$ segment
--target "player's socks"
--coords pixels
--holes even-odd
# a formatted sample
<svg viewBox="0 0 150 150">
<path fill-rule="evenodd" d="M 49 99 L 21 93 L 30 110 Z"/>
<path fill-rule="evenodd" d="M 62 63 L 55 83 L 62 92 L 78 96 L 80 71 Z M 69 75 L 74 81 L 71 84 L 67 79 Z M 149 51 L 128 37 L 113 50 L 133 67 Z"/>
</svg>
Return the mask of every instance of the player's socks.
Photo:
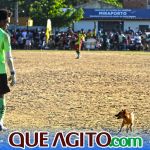
<svg viewBox="0 0 150 150">
<path fill-rule="evenodd" d="M 78 51 L 76 51 L 77 55 L 77 57 L 75 58 L 79 59 L 80 57 L 80 52 Z"/>
<path fill-rule="evenodd" d="M 6 107 L 5 103 L 5 99 L 4 98 L 0 98 L 0 131 L 3 130 L 7 130 L 7 128 L 3 126 L 3 120 L 5 113 L 5 105 Z"/>
<path fill-rule="evenodd" d="M 78 56 L 80 59 L 80 52 L 78 52 Z"/>
</svg>

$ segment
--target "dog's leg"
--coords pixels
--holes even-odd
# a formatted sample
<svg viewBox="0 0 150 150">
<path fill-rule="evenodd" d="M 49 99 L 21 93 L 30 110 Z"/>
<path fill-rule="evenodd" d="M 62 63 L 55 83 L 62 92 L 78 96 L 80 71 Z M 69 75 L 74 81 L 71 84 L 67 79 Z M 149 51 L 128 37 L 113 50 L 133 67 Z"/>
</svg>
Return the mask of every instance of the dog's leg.
<svg viewBox="0 0 150 150">
<path fill-rule="evenodd" d="M 131 122 L 130 129 L 131 133 L 132 132 L 132 128 L 133 124 Z"/>
<path fill-rule="evenodd" d="M 127 125 L 126 132 L 127 134 L 129 130 L 129 126 Z"/>
<path fill-rule="evenodd" d="M 123 127 L 124 127 L 124 123 L 122 123 L 120 130 L 119 129 L 118 134 L 121 132 Z"/>
</svg>

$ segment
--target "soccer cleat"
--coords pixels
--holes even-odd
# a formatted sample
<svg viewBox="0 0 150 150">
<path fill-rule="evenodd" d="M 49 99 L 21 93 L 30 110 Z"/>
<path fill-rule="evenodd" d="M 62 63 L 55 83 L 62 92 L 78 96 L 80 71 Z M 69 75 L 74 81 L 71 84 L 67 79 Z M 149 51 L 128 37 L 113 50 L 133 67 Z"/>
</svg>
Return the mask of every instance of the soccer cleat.
<svg viewBox="0 0 150 150">
<path fill-rule="evenodd" d="M 79 59 L 79 57 L 76 57 L 76 59 Z"/>
</svg>

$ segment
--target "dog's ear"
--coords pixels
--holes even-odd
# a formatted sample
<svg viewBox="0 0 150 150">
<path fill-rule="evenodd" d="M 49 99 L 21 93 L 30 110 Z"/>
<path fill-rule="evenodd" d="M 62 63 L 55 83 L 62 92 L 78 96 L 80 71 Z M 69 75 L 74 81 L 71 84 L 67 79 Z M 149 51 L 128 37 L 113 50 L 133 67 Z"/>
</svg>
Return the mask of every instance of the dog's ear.
<svg viewBox="0 0 150 150">
<path fill-rule="evenodd" d="M 125 115 L 127 112 L 127 111 L 128 110 L 124 109 L 122 110 Z"/>
</svg>

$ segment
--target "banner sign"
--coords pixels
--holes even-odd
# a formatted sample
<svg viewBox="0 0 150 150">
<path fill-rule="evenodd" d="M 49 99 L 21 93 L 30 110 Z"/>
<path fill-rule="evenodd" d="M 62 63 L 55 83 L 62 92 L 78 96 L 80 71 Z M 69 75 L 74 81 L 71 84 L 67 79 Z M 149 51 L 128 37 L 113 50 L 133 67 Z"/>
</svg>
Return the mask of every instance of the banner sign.
<svg viewBox="0 0 150 150">
<path fill-rule="evenodd" d="M 134 19 L 143 20 L 150 20 L 150 9 L 84 9 L 84 19 L 117 19 L 121 20 L 128 19 L 132 20 L 132 19 L 136 20 Z"/>
</svg>

